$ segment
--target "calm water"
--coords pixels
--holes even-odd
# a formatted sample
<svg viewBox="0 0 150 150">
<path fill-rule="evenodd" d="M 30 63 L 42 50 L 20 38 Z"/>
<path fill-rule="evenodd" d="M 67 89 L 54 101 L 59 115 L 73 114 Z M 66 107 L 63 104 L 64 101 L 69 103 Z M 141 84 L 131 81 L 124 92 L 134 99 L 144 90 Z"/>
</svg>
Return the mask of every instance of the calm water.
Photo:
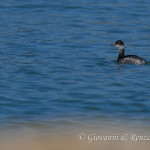
<svg viewBox="0 0 150 150">
<path fill-rule="evenodd" d="M 0 121 L 1 127 L 5 127 L 6 129 L 27 127 L 46 127 L 57 128 L 70 125 L 75 127 L 84 126 L 116 125 L 126 123 L 135 126 L 143 126 L 150 127 L 150 63 L 144 66 L 132 65 L 123 65 L 115 63 L 118 55 L 118 49 L 110 46 L 117 40 L 122 39 L 126 45 L 126 54 L 135 54 L 144 57 L 149 63 L 150 59 L 150 4 L 149 0 L 138 1 L 120 0 L 113 1 L 107 0 L 88 0 L 84 1 L 64 0 L 59 0 L 55 1 L 49 0 L 23 0 L 21 1 L 13 0 L 0 1 Z"/>
</svg>

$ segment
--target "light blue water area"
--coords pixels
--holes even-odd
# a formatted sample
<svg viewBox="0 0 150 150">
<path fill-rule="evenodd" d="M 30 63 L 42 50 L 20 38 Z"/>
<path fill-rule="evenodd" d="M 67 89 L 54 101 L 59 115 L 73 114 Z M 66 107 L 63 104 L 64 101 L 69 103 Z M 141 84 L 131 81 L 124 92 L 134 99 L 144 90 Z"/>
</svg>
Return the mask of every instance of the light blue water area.
<svg viewBox="0 0 150 150">
<path fill-rule="evenodd" d="M 40 126 L 59 127 L 69 125 L 85 126 L 98 124 L 98 126 L 102 125 L 119 124 L 124 123 L 149 127 L 150 119 L 150 39 L 150 2 L 147 0 L 140 1 L 118 0 L 113 1 L 109 0 L 88 0 L 84 1 L 64 0 L 59 0 L 55 1 L 49 0 L 23 0 L 21 1 L 15 0 L 0 1 L 0 124 L 6 128 L 37 125 Z M 109 45 L 120 39 L 126 44 L 126 54 L 132 54 L 144 57 L 149 63 L 141 66 L 135 65 L 122 65 L 117 63 L 118 49 Z"/>
</svg>

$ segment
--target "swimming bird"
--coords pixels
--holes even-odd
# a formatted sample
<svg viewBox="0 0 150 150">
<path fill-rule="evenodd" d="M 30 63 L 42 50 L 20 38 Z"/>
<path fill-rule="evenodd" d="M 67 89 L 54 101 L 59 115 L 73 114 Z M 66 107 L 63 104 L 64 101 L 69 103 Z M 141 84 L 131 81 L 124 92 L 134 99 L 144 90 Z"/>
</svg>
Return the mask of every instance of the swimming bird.
<svg viewBox="0 0 150 150">
<path fill-rule="evenodd" d="M 146 60 L 144 58 L 134 55 L 125 55 L 127 56 L 124 55 L 125 47 L 124 43 L 120 40 L 117 40 L 113 46 L 115 46 L 119 48 L 119 55 L 117 61 L 117 62 L 123 64 L 135 64 L 142 65 L 146 63 Z"/>
</svg>

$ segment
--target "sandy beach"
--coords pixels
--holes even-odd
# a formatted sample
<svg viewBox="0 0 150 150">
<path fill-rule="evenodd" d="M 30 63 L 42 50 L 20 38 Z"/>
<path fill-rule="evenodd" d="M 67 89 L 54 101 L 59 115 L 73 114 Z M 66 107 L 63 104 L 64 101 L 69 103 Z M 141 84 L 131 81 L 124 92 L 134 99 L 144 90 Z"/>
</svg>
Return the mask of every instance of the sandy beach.
<svg viewBox="0 0 150 150">
<path fill-rule="evenodd" d="M 148 150 L 150 146 L 150 136 L 148 136 L 148 131 L 143 131 L 141 132 L 129 130 L 121 130 L 115 129 L 117 130 L 106 130 L 108 131 L 100 130 L 95 131 L 85 130 L 81 133 L 81 129 L 80 131 L 69 131 L 63 132 L 59 134 L 54 134 L 53 132 L 49 132 L 49 134 L 44 134 L 39 132 L 27 134 L 21 134 L 17 133 L 12 134 L 12 133 L 9 135 L 1 136 L 0 145 L 0 149 L 3 150 L 78 150 L 92 150 L 90 149 L 97 150 L 142 150 L 140 149 Z"/>
</svg>

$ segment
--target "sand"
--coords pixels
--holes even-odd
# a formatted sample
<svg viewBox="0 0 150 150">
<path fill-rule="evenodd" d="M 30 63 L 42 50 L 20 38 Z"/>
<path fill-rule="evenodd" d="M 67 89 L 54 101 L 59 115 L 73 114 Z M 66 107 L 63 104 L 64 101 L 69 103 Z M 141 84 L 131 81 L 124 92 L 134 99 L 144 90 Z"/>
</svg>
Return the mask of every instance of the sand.
<svg viewBox="0 0 150 150">
<path fill-rule="evenodd" d="M 89 130 L 81 130 L 77 131 L 64 131 L 61 133 L 53 134 L 55 133 L 50 131 L 46 134 L 41 132 L 27 133 L 24 134 L 20 133 L 11 133 L 0 137 L 0 150 L 149 150 L 150 148 L 150 142 L 149 131 L 141 131 L 141 132 L 129 130 L 111 130 L 113 131 L 99 130 L 95 131 Z M 122 140 L 123 136 L 125 138 L 127 135 L 127 139 Z M 136 142 L 134 138 L 134 137 L 136 137 Z"/>
</svg>

